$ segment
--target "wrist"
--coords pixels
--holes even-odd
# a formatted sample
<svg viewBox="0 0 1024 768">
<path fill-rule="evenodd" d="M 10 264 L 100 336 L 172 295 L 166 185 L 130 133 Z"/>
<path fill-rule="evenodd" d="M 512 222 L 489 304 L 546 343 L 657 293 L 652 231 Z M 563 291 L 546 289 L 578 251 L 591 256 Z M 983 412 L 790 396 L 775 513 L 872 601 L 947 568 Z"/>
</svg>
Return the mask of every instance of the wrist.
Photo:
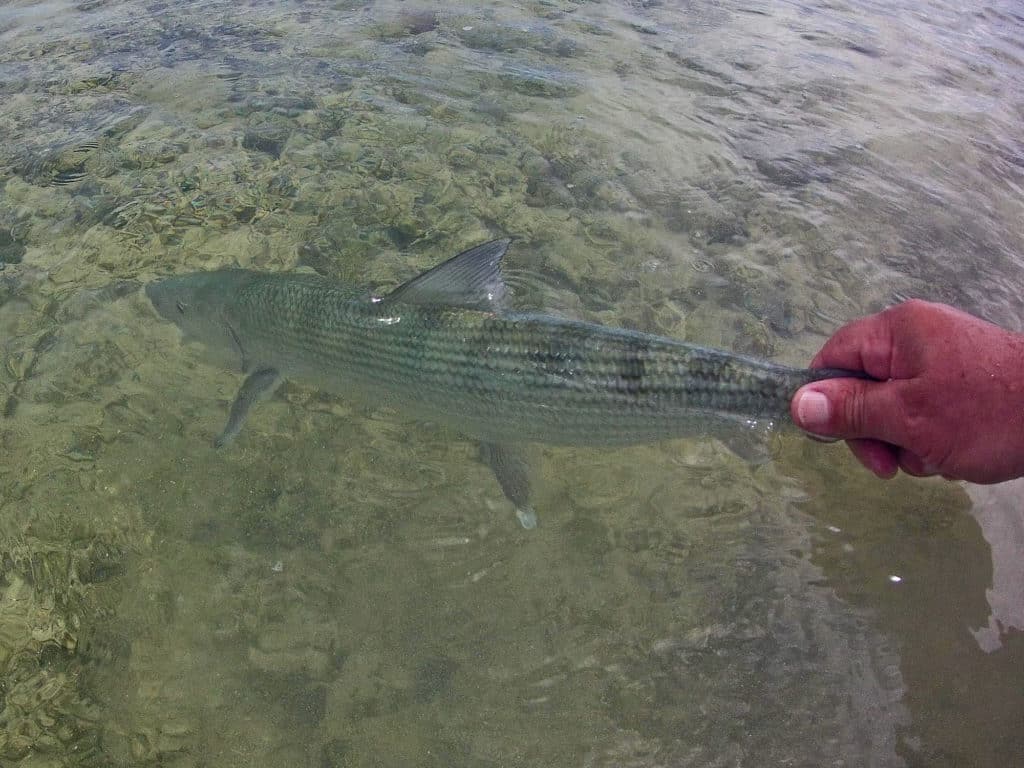
<svg viewBox="0 0 1024 768">
<path fill-rule="evenodd" d="M 992 432 L 990 438 L 994 444 L 995 451 L 1002 454 L 1002 458 L 995 457 L 995 462 L 1002 467 L 1000 479 L 1024 476 L 1024 334 L 1003 330 L 1002 354 L 996 356 L 983 372 L 995 386 L 989 391 L 991 399 L 986 408 L 994 420 L 991 426 Z"/>
</svg>

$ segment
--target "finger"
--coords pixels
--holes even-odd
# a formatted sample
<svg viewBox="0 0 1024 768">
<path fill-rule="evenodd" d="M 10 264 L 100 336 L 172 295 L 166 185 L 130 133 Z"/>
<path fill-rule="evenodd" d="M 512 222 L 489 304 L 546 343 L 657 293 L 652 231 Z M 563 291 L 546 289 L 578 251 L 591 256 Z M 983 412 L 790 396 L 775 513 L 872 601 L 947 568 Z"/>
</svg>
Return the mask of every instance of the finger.
<svg viewBox="0 0 1024 768">
<path fill-rule="evenodd" d="M 825 344 L 811 362 L 811 368 L 825 367 L 842 368 L 857 371 L 864 371 L 874 378 L 884 381 L 892 377 L 891 365 L 893 336 L 891 318 L 887 311 L 856 320 L 840 328 Z"/>
<path fill-rule="evenodd" d="M 911 451 L 904 449 L 900 449 L 898 455 L 899 466 L 907 474 L 917 477 L 928 477 L 938 474 L 938 468 L 930 465 L 919 456 Z"/>
<path fill-rule="evenodd" d="M 807 432 L 820 436 L 846 439 L 871 438 L 895 445 L 905 444 L 905 428 L 899 391 L 904 382 L 896 380 L 884 382 L 847 378 L 815 381 L 799 389 L 792 400 L 790 412 L 796 425 Z"/>
<path fill-rule="evenodd" d="M 851 451 L 861 464 L 877 476 L 883 479 L 890 479 L 896 475 L 900 467 L 896 448 L 882 441 L 867 439 L 854 439 L 846 442 Z"/>
</svg>

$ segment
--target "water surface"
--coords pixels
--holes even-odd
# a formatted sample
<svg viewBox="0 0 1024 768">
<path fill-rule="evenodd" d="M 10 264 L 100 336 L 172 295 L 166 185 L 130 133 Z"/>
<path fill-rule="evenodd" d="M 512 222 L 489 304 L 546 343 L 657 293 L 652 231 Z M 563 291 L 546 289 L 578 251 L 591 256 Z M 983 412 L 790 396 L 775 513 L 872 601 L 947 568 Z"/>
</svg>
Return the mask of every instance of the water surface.
<svg viewBox="0 0 1024 768">
<path fill-rule="evenodd" d="M 292 384 L 259 408 L 230 451 L 211 448 L 241 377 L 211 365 L 154 314 L 137 285 L 160 276 L 233 264 L 267 270 L 306 269 L 385 290 L 463 248 L 497 235 L 516 238 L 507 266 L 519 305 L 803 364 L 841 323 L 910 295 L 944 301 L 1020 330 L 1024 205 L 1024 18 L 1012 2 L 963 10 L 951 4 L 562 2 L 480 3 L 452 8 L 402 2 L 88 2 L 13 3 L 0 10 L 0 442 L 0 759 L 10 765 L 464 766 L 1009 765 L 1024 752 L 1024 517 L 1014 483 L 988 490 L 928 480 L 875 481 L 839 447 L 779 434 L 771 463 L 752 468 L 714 442 L 685 441 L 614 451 L 539 448 L 538 530 L 524 532 L 469 441 Z"/>
</svg>

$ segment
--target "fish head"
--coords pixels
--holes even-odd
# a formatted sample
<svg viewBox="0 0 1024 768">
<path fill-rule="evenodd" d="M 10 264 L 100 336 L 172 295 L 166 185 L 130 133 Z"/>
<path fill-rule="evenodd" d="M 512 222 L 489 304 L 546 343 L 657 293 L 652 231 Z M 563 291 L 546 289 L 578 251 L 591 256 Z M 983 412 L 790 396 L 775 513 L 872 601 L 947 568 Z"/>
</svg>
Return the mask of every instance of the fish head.
<svg viewBox="0 0 1024 768">
<path fill-rule="evenodd" d="M 246 282 L 248 274 L 240 270 L 223 270 L 211 272 L 203 272 L 162 279 L 149 284 L 145 288 L 146 294 L 159 315 L 177 325 L 187 340 L 198 341 L 215 352 L 229 354 L 240 352 L 228 315 L 229 304 L 236 295 L 239 287 Z"/>
</svg>

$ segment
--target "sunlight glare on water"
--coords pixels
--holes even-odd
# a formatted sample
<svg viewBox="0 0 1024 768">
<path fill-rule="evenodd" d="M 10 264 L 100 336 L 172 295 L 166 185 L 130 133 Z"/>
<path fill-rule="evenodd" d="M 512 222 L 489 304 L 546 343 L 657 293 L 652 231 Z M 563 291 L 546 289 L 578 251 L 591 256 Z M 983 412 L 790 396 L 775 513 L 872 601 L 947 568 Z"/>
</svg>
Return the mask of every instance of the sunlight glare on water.
<svg viewBox="0 0 1024 768">
<path fill-rule="evenodd" d="M 294 382 L 260 405 L 230 449 L 212 448 L 241 380 L 159 318 L 138 286 L 162 276 L 223 267 L 314 271 L 382 293 L 466 247 L 496 237 L 514 237 L 506 266 L 516 305 L 803 365 L 842 323 L 910 296 L 943 301 L 1020 330 L 1024 237 L 1024 17 L 1015 3 L 844 3 L 535 1 L 437 5 L 386 0 L 227 3 L 87 0 L 4 6 L 0 21 L 0 764 L 24 766 L 441 766 L 1012 765 L 1024 751 L 1024 521 L 1018 484 L 982 489 L 937 481 L 874 481 L 840 448 L 780 432 L 771 462 L 752 467 L 713 441 L 686 440 L 619 450 L 535 448 L 537 530 L 524 530 L 470 441 Z"/>
</svg>

